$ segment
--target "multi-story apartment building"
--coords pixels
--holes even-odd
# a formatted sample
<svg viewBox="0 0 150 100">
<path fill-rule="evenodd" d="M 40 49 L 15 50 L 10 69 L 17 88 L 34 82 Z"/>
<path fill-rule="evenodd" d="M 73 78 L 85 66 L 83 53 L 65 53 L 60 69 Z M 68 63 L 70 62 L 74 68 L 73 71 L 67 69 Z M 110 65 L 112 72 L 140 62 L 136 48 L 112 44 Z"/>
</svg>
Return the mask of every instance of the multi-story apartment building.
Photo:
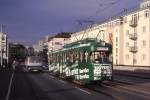
<svg viewBox="0 0 150 100">
<path fill-rule="evenodd" d="M 64 45 L 69 43 L 70 41 L 70 36 L 71 38 L 70 33 L 58 33 L 57 35 L 50 37 L 49 36 L 48 45 L 48 52 L 50 52 L 55 51 L 61 49 Z"/>
<path fill-rule="evenodd" d="M 104 40 L 107 42 L 108 42 L 112 43 L 113 47 L 113 64 L 116 65 L 136 66 L 150 66 L 150 21 L 150 8 L 149 10 L 150 4 L 150 0 L 142 0 L 139 8 L 131 12 L 125 14 L 121 16 L 117 16 L 116 18 L 109 19 L 109 20 L 102 23 L 98 23 L 86 29 L 79 32 L 77 32 L 71 35 L 71 40 L 72 42 L 86 38 L 97 38 L 99 41 L 99 39 Z"/>
</svg>

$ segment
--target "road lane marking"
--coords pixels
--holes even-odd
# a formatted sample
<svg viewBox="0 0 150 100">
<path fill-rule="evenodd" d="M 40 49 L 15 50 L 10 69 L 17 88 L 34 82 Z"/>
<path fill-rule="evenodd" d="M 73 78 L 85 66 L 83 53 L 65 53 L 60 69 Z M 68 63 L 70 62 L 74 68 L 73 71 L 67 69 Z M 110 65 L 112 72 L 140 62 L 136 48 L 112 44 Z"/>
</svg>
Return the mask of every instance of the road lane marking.
<svg viewBox="0 0 150 100">
<path fill-rule="evenodd" d="M 74 87 L 77 89 L 87 94 L 92 94 L 90 92 L 85 90 L 78 87 Z"/>
<path fill-rule="evenodd" d="M 11 76 L 9 85 L 6 97 L 6 100 L 9 100 L 10 92 L 11 92 L 12 82 L 14 75 L 14 71 Z"/>
</svg>

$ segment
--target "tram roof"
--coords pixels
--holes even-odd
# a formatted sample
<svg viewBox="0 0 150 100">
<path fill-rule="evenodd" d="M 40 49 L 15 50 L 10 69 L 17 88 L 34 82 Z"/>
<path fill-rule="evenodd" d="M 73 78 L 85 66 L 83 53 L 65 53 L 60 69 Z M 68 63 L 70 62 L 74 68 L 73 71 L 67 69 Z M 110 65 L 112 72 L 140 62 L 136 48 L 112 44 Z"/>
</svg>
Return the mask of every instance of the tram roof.
<svg viewBox="0 0 150 100">
<path fill-rule="evenodd" d="M 53 52 L 54 53 L 61 51 L 63 51 L 77 48 L 81 47 L 90 46 L 90 45 L 95 43 L 97 46 L 103 46 L 101 47 L 106 46 L 110 46 L 111 48 L 111 44 L 107 43 L 104 41 L 98 41 L 97 39 L 93 38 L 86 38 L 88 39 L 81 40 L 74 42 L 73 42 L 69 44 L 65 44 L 67 45 L 63 46 L 63 49 L 60 49 Z M 103 45 L 103 43 L 104 43 L 104 44 Z"/>
<path fill-rule="evenodd" d="M 79 40 L 75 42 L 69 43 L 71 44 L 67 44 L 63 47 L 66 48 L 74 46 L 85 43 L 91 43 L 96 42 L 98 41 L 94 38 L 86 38 L 88 39 L 80 40 Z"/>
</svg>

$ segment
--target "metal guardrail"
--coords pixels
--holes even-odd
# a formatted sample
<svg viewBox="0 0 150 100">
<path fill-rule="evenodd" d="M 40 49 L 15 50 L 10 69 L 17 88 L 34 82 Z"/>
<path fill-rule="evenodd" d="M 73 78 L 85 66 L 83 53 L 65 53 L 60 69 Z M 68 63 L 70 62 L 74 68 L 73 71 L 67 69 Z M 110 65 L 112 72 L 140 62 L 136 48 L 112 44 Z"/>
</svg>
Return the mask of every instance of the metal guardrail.
<svg viewBox="0 0 150 100">
<path fill-rule="evenodd" d="M 130 22 L 129 20 L 129 25 L 132 27 L 136 27 L 138 24 L 138 22 L 133 20 L 131 20 Z"/>
<path fill-rule="evenodd" d="M 133 40 L 137 40 L 138 36 L 137 38 L 137 33 L 132 33 L 134 34 L 130 34 L 129 37 L 129 38 Z"/>
<path fill-rule="evenodd" d="M 136 46 L 131 46 L 130 48 L 129 46 L 129 51 L 135 53 L 138 51 L 138 47 Z"/>
</svg>

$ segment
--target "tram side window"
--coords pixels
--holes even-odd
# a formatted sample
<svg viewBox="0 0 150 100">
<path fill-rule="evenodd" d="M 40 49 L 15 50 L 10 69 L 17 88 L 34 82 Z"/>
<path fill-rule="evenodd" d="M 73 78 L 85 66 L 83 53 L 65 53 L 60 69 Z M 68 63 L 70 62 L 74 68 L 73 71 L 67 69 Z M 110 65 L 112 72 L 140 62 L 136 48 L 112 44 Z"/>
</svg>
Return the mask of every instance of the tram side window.
<svg viewBox="0 0 150 100">
<path fill-rule="evenodd" d="M 57 56 L 55 54 L 54 58 L 55 56 L 55 61 L 54 61 L 56 64 L 57 60 Z"/>
<path fill-rule="evenodd" d="M 85 62 L 85 52 L 84 50 L 82 58 L 82 62 Z"/>
<path fill-rule="evenodd" d="M 52 54 L 51 58 L 51 62 L 52 64 L 54 60 L 54 56 Z"/>
<path fill-rule="evenodd" d="M 88 55 L 89 55 L 87 51 L 85 51 L 84 50 L 82 59 L 83 61 L 81 62 L 87 62 L 88 60 Z"/>
<path fill-rule="evenodd" d="M 57 63 L 57 55 L 55 55 L 55 63 Z"/>
<path fill-rule="evenodd" d="M 85 55 L 85 59 L 87 63 L 88 59 L 89 54 L 86 50 Z"/>
<path fill-rule="evenodd" d="M 62 54 L 59 54 L 58 57 L 58 62 L 62 62 Z"/>
<path fill-rule="evenodd" d="M 65 52 L 64 58 L 64 62 L 67 62 L 67 54 Z"/>
<path fill-rule="evenodd" d="M 72 53 L 70 50 L 68 53 L 67 62 L 70 64 L 72 61 L 73 60 Z"/>
<path fill-rule="evenodd" d="M 80 55 L 78 51 L 77 52 L 77 56 L 76 61 L 79 61 L 80 57 Z"/>
<path fill-rule="evenodd" d="M 55 63 L 56 59 L 55 55 L 53 55 L 53 63 Z"/>
<path fill-rule="evenodd" d="M 50 55 L 49 59 L 50 57 L 49 61 L 50 59 L 50 64 L 54 63 L 53 62 L 53 55 Z"/>
<path fill-rule="evenodd" d="M 73 62 L 74 64 L 77 59 L 77 52 L 75 50 L 73 53 Z"/>
<path fill-rule="evenodd" d="M 64 52 L 63 57 L 63 62 L 66 62 L 66 54 Z"/>
<path fill-rule="evenodd" d="M 61 62 L 61 57 L 62 57 L 60 53 L 58 56 L 58 62 Z"/>
<path fill-rule="evenodd" d="M 63 54 L 61 54 L 61 64 L 63 61 Z"/>
<path fill-rule="evenodd" d="M 69 54 L 67 52 L 66 57 L 66 61 L 68 64 L 69 60 Z"/>
<path fill-rule="evenodd" d="M 51 55 L 49 55 L 49 64 L 51 64 Z"/>
<path fill-rule="evenodd" d="M 70 62 L 73 63 L 73 52 L 71 50 L 70 55 Z"/>
<path fill-rule="evenodd" d="M 57 62 L 59 62 L 59 57 L 61 56 L 57 55 Z"/>
<path fill-rule="evenodd" d="M 64 54 L 62 52 L 61 57 L 62 55 L 61 60 L 62 64 L 64 61 Z"/>
<path fill-rule="evenodd" d="M 95 60 L 95 59 L 94 55 L 95 57 L 94 52 L 91 52 L 90 54 L 90 58 L 93 63 Z"/>
<path fill-rule="evenodd" d="M 59 56 L 55 55 L 56 60 L 56 64 L 58 61 L 58 57 Z"/>
<path fill-rule="evenodd" d="M 62 62 L 62 54 L 61 54 L 57 57 L 59 58 L 59 62 Z"/>
<path fill-rule="evenodd" d="M 55 58 L 56 56 L 56 64 L 58 61 L 58 56 L 56 54 Z"/>
<path fill-rule="evenodd" d="M 80 52 L 80 60 L 82 63 L 83 59 L 83 52 Z"/>
</svg>

